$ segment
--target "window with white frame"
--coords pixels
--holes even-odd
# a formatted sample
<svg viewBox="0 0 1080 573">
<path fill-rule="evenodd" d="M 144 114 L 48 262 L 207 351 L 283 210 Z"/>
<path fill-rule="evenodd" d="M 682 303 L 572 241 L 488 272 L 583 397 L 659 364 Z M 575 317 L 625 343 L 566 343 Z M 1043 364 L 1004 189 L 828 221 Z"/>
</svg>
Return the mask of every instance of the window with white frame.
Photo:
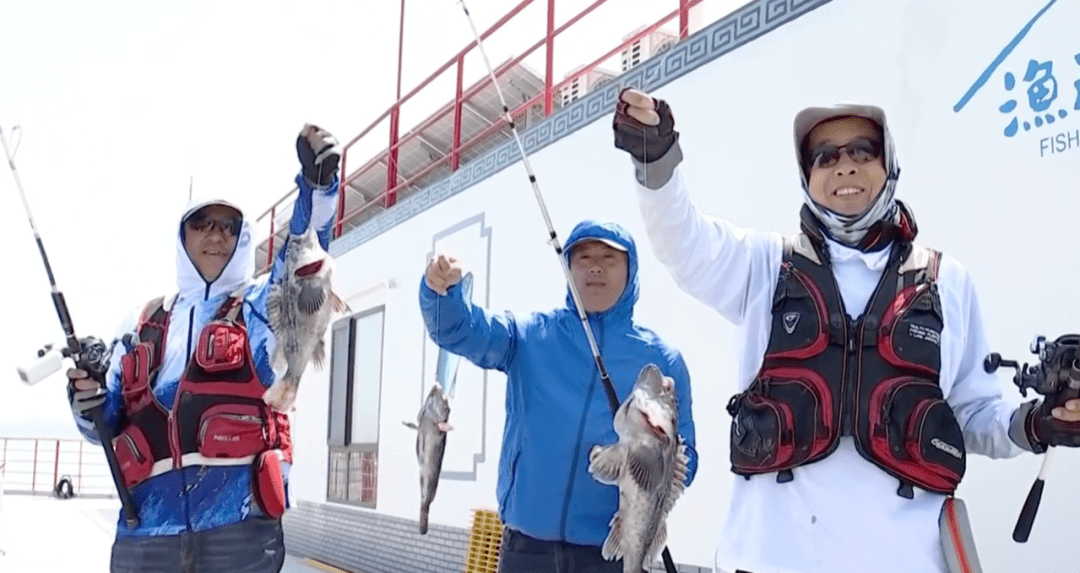
<svg viewBox="0 0 1080 573">
<path fill-rule="evenodd" d="M 375 508 L 377 496 L 378 430 L 381 392 L 384 321 L 385 307 L 379 306 L 338 321 L 332 328 L 329 416 L 328 431 L 329 461 L 327 491 L 328 501 Z"/>
</svg>

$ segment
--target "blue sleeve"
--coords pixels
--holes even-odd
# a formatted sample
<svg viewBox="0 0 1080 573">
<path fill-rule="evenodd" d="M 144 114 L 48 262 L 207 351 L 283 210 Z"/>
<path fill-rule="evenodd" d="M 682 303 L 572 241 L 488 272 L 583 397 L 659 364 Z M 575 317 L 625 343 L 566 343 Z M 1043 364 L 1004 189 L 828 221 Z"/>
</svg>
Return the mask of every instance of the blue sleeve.
<svg viewBox="0 0 1080 573">
<path fill-rule="evenodd" d="M 686 486 L 690 485 L 695 477 L 698 465 L 698 454 L 696 450 L 696 433 L 692 413 L 692 403 L 690 379 L 689 373 L 681 354 L 673 351 L 674 357 L 671 362 L 671 376 L 674 381 L 676 394 L 678 399 L 679 417 L 678 431 L 686 446 L 685 451 L 688 459 L 687 465 Z"/>
<path fill-rule="evenodd" d="M 516 344 L 515 325 L 513 318 L 509 313 L 496 314 L 474 306 L 463 296 L 461 283 L 450 287 L 446 296 L 440 295 L 428 287 L 425 281 L 421 278 L 419 297 L 420 306 L 426 328 L 433 341 L 441 348 L 465 358 L 482 368 L 506 371 L 512 359 Z"/>
</svg>

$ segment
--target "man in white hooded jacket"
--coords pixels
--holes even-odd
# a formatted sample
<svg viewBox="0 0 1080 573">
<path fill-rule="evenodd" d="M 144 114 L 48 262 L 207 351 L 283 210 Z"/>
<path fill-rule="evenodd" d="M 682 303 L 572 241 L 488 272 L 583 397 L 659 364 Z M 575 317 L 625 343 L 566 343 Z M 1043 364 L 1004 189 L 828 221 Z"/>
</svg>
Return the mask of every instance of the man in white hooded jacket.
<svg viewBox="0 0 1080 573">
<path fill-rule="evenodd" d="M 287 485 L 292 453 L 288 414 L 272 410 L 260 397 L 276 378 L 270 362 L 277 341 L 267 319 L 268 287 L 292 271 L 282 245 L 269 274 L 253 279 L 254 262 L 252 223 L 235 204 L 220 199 L 191 201 L 177 222 L 177 292 L 142 305 L 124 320 L 111 347 L 110 365 L 103 380 L 94 380 L 84 370 L 69 369 L 69 398 L 77 427 L 90 442 L 101 443 L 87 412 L 102 406 L 123 477 L 134 502 L 139 524 L 129 525 L 121 512 L 112 552 L 111 573 L 273 573 L 281 570 L 285 552 L 280 518 L 288 506 Z M 338 203 L 340 146 L 331 134 L 313 125 L 305 125 L 295 142 L 302 170 L 295 178 L 299 189 L 290 224 L 290 236 L 300 236 L 314 225 L 322 247 L 327 249 Z M 137 275 L 138 267 L 124 270 Z"/>
<path fill-rule="evenodd" d="M 736 395 L 730 400 L 732 470 L 736 473 L 725 525 L 715 555 L 719 570 L 761 573 L 945 572 L 961 558 L 944 552 L 939 517 L 955 509 L 954 491 L 963 475 L 967 453 L 1003 458 L 1060 444 L 1072 445 L 1080 431 L 1080 400 L 1069 401 L 1062 409 L 1031 402 L 1016 409 L 1002 399 L 999 381 L 981 368 L 989 349 L 972 279 L 955 259 L 913 243 L 918 230 L 910 210 L 894 196 L 899 169 L 884 112 L 876 106 L 847 104 L 805 109 L 794 120 L 795 144 L 804 192 L 800 233 L 794 237 L 745 230 L 696 210 L 677 165 L 683 158 L 669 105 L 629 88 L 622 93 L 614 118 L 615 146 L 633 156 L 640 208 L 653 249 L 681 288 L 735 323 L 741 343 Z"/>
</svg>

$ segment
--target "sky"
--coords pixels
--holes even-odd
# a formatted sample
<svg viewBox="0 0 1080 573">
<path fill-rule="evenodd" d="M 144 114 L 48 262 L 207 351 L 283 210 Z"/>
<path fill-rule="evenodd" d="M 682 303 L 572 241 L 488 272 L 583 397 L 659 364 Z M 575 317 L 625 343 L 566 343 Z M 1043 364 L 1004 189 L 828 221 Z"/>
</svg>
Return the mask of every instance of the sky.
<svg viewBox="0 0 1080 573">
<path fill-rule="evenodd" d="M 0 0 L 0 127 L 10 141 L 15 125 L 22 130 L 14 161 L 31 214 L 79 336 L 96 336 L 109 341 L 125 312 L 175 288 L 176 224 L 189 194 L 223 197 L 244 207 L 249 217 L 258 216 L 293 188 L 296 171 L 295 136 L 305 122 L 322 126 L 344 143 L 351 140 L 397 100 L 397 60 L 402 4 L 399 0 L 229 0 L 195 0 L 171 3 L 133 0 Z M 62 341 L 64 335 L 51 301 L 49 284 L 14 177 L 5 166 L 0 168 L 0 241 L 6 248 L 4 329 L 0 329 L 0 436 L 77 437 L 66 402 L 63 370 L 31 387 L 18 379 L 15 368 L 31 364 L 42 344 Z M 404 0 L 403 95 L 474 39 L 457 0 Z M 621 38 L 678 7 L 678 1 L 610 0 L 556 41 L 555 79 L 619 45 Z M 494 66 L 513 57 L 543 36 L 547 2 L 538 0 L 483 44 Z M 402 108 L 402 133 L 453 98 L 453 69 Z M 479 31 L 487 29 L 515 4 L 506 0 L 470 0 L 466 3 Z M 743 1 L 709 0 L 700 6 L 701 19 L 707 24 Z M 385 128 L 356 146 L 361 163 L 386 146 Z M 557 0 L 556 27 L 592 3 L 585 0 Z M 471 84 L 488 73 L 475 49 L 465 62 L 465 81 Z M 542 75 L 542 49 L 525 63 Z M 603 67 L 618 70 L 617 60 Z"/>
</svg>

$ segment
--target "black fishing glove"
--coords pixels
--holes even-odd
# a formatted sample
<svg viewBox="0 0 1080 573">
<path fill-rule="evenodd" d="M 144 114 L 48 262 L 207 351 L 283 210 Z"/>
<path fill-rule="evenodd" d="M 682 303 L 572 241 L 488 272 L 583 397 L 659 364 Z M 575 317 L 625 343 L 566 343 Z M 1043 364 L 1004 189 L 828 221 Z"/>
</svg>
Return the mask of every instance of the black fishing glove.
<svg viewBox="0 0 1080 573">
<path fill-rule="evenodd" d="M 104 381 L 98 380 L 96 376 L 91 376 L 83 369 L 69 369 L 66 374 L 69 380 L 68 387 L 68 398 L 73 412 L 84 417 L 89 417 L 88 412 L 93 409 L 102 406 L 106 399 L 107 393 Z"/>
<path fill-rule="evenodd" d="M 1037 404 L 1033 401 L 1033 406 L 1025 417 L 1024 428 L 1035 453 L 1044 452 L 1050 446 L 1080 447 L 1080 422 L 1070 422 L 1058 419 L 1052 416 L 1051 411 L 1057 407 L 1064 407 L 1064 402 L 1060 403 L 1056 400 L 1052 401 L 1044 399 Z"/>
<path fill-rule="evenodd" d="M 629 87 L 620 92 L 620 97 L 613 120 L 614 140 L 615 147 L 628 152 L 640 163 L 648 163 L 663 157 L 677 140 L 679 135 L 674 129 L 674 119 L 669 106 L 664 100 L 653 98 L 655 105 L 655 111 L 659 117 L 659 125 L 647 125 L 629 114 L 630 104 L 622 99 L 623 94 Z"/>
<path fill-rule="evenodd" d="M 341 150 L 337 140 L 328 132 L 316 126 L 309 124 L 304 126 L 296 140 L 297 154 L 302 166 L 302 172 L 305 179 L 311 184 L 322 187 L 330 184 L 337 169 L 341 156 Z"/>
</svg>

